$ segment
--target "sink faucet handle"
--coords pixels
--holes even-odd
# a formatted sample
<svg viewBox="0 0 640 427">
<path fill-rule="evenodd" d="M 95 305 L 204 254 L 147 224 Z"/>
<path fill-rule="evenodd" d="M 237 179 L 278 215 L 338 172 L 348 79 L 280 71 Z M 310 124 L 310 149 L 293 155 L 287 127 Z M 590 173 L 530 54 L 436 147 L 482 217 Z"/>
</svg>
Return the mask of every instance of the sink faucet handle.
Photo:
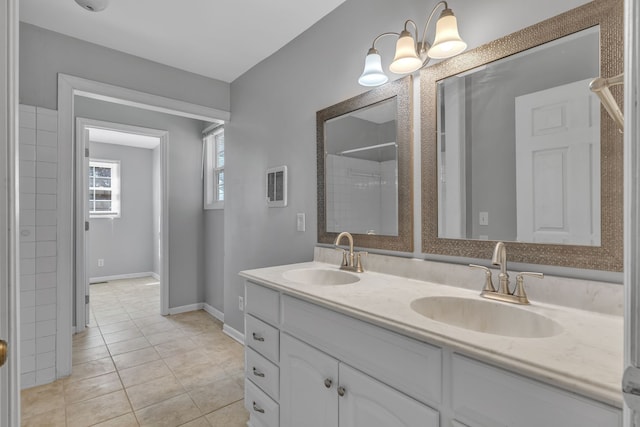
<svg viewBox="0 0 640 427">
<path fill-rule="evenodd" d="M 346 250 L 342 250 L 342 257 L 343 257 L 341 266 L 342 265 L 343 267 L 347 267 L 350 265 L 349 262 L 349 252 Z"/>
<path fill-rule="evenodd" d="M 544 279 L 544 273 L 532 272 L 522 272 L 516 275 L 516 287 L 513 294 L 516 297 L 522 299 L 527 300 L 526 293 L 524 287 L 524 276 L 535 277 L 533 278 Z"/>
<path fill-rule="evenodd" d="M 484 270 L 485 272 L 485 283 L 483 288 L 482 293 L 489 292 L 496 292 L 496 290 L 492 282 L 492 275 L 491 270 L 487 267 L 473 264 L 469 264 L 470 267 Z"/>
<path fill-rule="evenodd" d="M 368 252 L 358 252 L 357 255 L 356 272 L 360 273 L 364 272 L 364 271 L 361 260 L 361 256 L 364 255 L 368 255 Z"/>
</svg>

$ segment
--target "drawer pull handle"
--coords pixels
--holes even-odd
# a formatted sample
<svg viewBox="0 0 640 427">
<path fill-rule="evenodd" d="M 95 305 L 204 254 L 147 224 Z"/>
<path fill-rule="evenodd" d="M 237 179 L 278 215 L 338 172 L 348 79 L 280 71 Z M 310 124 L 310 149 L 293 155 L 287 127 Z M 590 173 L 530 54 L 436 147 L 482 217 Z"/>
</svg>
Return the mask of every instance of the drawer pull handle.
<svg viewBox="0 0 640 427">
<path fill-rule="evenodd" d="M 253 375 L 259 377 L 265 377 L 265 374 L 261 372 L 255 367 L 253 367 Z"/>
<path fill-rule="evenodd" d="M 254 333 L 252 333 L 252 336 L 255 341 L 259 341 L 262 342 L 264 341 L 264 337 L 263 337 L 258 334 Z"/>
<path fill-rule="evenodd" d="M 341 397 L 343 397 L 346 393 L 346 389 L 343 387 L 341 386 L 337 388 L 338 395 Z"/>
<path fill-rule="evenodd" d="M 324 382 L 325 387 L 327 388 L 331 388 L 332 384 L 332 380 L 330 379 L 325 379 Z"/>
<path fill-rule="evenodd" d="M 256 412 L 261 413 L 265 413 L 265 410 L 261 408 L 257 405 L 255 401 L 253 403 L 253 410 Z"/>
</svg>

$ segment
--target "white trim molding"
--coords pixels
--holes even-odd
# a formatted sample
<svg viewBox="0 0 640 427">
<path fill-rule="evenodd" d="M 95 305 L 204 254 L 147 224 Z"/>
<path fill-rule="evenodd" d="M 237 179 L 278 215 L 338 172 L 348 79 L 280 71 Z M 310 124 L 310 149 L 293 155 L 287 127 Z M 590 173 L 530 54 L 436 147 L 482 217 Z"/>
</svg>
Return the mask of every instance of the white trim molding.
<svg viewBox="0 0 640 427">
<path fill-rule="evenodd" d="M 230 337 L 242 345 L 245 345 L 245 337 L 244 333 L 242 333 L 233 328 L 227 324 L 224 324 L 223 328 L 223 332 Z"/>
<path fill-rule="evenodd" d="M 103 282 L 113 281 L 116 280 L 133 279 L 147 277 L 152 277 L 156 280 L 159 280 L 159 276 L 155 273 L 151 272 L 137 272 L 139 273 L 134 273 L 114 275 L 109 276 L 93 277 L 89 278 L 89 283 L 93 284 Z"/>
<path fill-rule="evenodd" d="M 210 305 L 211 304 L 204 303 L 203 309 L 212 316 L 217 319 L 223 323 L 224 323 L 224 313 L 221 311 Z"/>
<path fill-rule="evenodd" d="M 74 165 L 76 148 L 74 119 L 75 121 L 74 98 L 78 96 L 195 119 L 222 124 L 230 119 L 229 112 L 98 82 L 60 73 L 58 77 L 58 153 L 58 223 L 57 227 L 58 247 L 57 282 L 58 284 L 57 311 L 56 377 L 60 378 L 71 374 L 72 334 L 74 308 L 73 299 L 75 262 L 74 235 L 74 188 L 75 178 Z M 169 284 L 168 239 L 162 239 L 164 256 L 161 260 L 161 281 L 161 315 L 169 314 L 168 288 Z M 168 188 L 168 158 L 167 144 L 161 144 L 163 163 L 161 167 L 167 171 L 162 178 L 162 188 Z M 163 219 L 161 234 L 168 237 L 168 219 Z M 168 195 L 162 202 L 162 210 L 168 214 Z M 67 150 L 69 140 L 72 147 L 71 151 Z"/>
<path fill-rule="evenodd" d="M 196 303 L 194 304 L 186 305 L 177 307 L 169 308 L 169 315 L 174 315 L 189 312 L 201 310 L 205 309 L 204 308 L 204 303 Z"/>
</svg>

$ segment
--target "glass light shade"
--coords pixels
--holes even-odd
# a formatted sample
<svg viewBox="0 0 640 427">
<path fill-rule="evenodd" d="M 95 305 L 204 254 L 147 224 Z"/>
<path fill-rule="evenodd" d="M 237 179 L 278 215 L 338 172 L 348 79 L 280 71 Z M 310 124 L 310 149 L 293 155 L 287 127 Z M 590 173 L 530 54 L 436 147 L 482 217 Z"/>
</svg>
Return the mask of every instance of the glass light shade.
<svg viewBox="0 0 640 427">
<path fill-rule="evenodd" d="M 391 72 L 398 74 L 407 74 L 415 71 L 422 67 L 423 63 L 416 51 L 415 41 L 409 32 L 404 29 L 401 33 L 396 45 L 396 49 L 394 59 L 389 68 Z"/>
<path fill-rule="evenodd" d="M 381 61 L 381 57 L 375 49 L 370 49 L 365 59 L 364 71 L 357 81 L 360 85 L 369 87 L 382 85 L 388 81 L 388 76 L 383 72 Z"/>
<path fill-rule="evenodd" d="M 438 20 L 436 26 L 436 32 L 435 39 L 432 46 L 428 51 L 427 55 L 432 58 L 437 59 L 443 59 L 452 57 L 462 52 L 466 49 L 467 45 L 461 38 L 458 32 L 457 21 L 451 9 L 445 9 Z"/>
</svg>

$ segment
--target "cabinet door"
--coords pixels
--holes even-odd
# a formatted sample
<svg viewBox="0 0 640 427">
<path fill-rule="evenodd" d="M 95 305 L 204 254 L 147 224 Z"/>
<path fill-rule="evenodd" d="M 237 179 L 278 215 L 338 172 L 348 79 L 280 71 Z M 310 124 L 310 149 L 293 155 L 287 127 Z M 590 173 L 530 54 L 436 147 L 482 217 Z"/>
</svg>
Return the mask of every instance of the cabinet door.
<svg viewBox="0 0 640 427">
<path fill-rule="evenodd" d="M 339 427 L 439 427 L 439 413 L 390 387 L 342 363 L 339 372 L 340 377 L 339 420 Z"/>
<path fill-rule="evenodd" d="M 338 361 L 314 348 L 284 333 L 281 336 L 280 381 L 280 399 L 281 427 L 334 427 L 338 425 L 338 396 L 336 391 L 338 376 Z"/>
</svg>

